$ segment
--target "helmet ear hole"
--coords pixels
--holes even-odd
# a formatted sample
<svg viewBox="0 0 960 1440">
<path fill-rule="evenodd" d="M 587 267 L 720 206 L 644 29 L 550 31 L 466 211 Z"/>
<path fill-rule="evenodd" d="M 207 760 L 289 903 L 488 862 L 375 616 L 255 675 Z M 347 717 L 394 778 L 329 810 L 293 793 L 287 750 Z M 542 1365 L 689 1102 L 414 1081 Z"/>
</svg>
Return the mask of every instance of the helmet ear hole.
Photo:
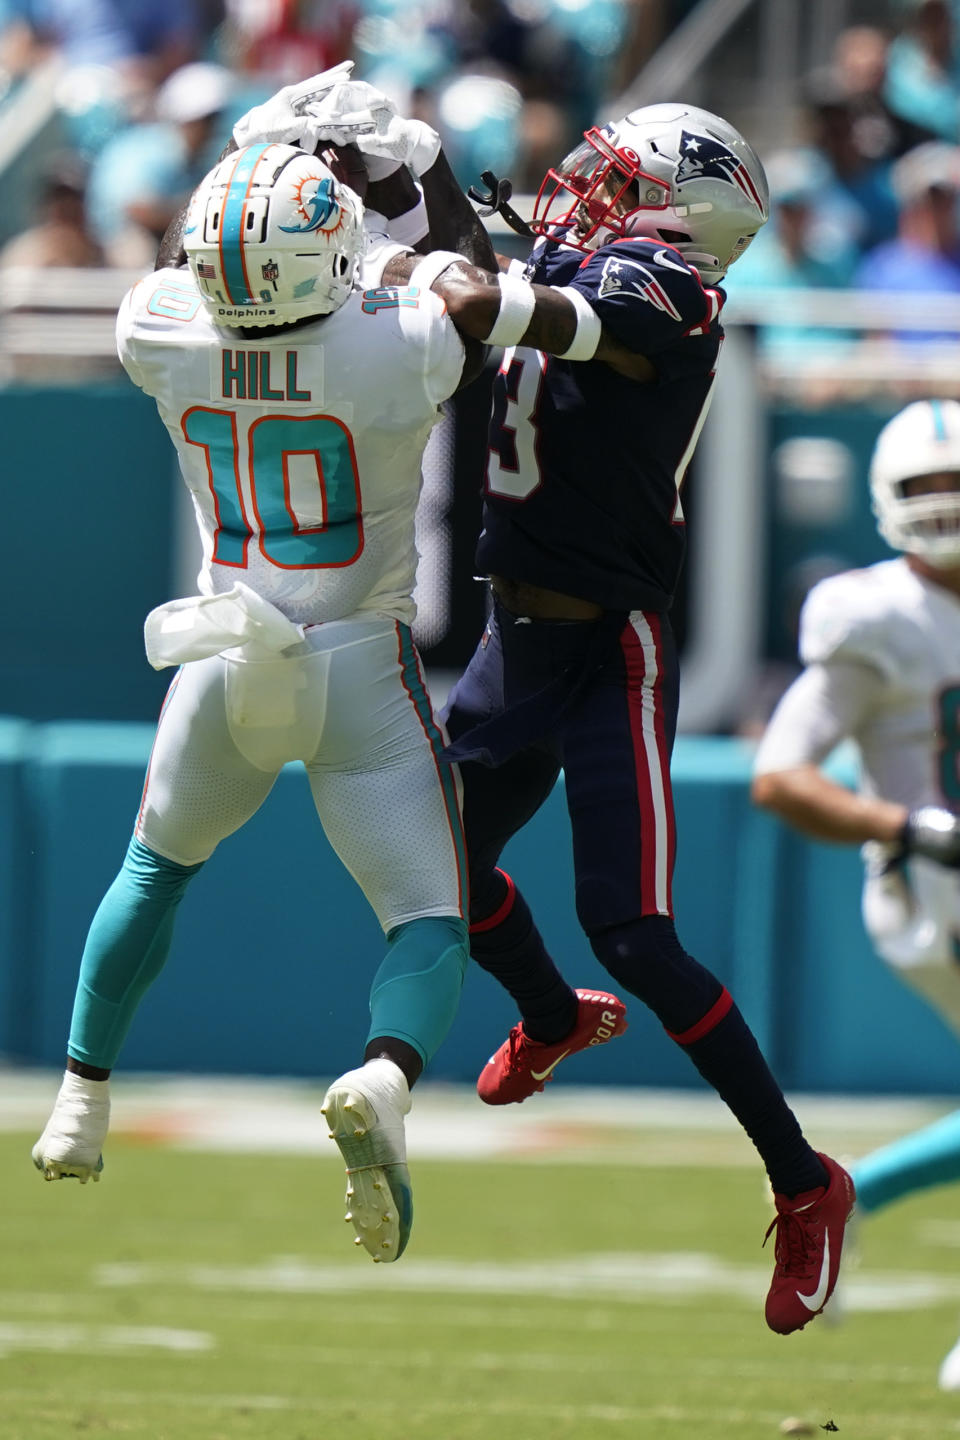
<svg viewBox="0 0 960 1440">
<path fill-rule="evenodd" d="M 677 230 L 660 227 L 659 232 L 660 238 L 669 244 L 676 244 L 688 242 L 692 239 L 688 233 Z"/>
</svg>

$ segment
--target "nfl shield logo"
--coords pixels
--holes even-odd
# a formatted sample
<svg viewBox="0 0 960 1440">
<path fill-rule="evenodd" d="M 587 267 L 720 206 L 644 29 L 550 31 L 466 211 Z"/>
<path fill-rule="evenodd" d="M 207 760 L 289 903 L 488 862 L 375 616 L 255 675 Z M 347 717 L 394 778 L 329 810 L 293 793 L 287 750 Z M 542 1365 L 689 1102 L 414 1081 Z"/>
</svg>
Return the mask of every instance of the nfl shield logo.
<svg viewBox="0 0 960 1440">
<path fill-rule="evenodd" d="M 279 268 L 277 262 L 270 260 L 261 266 L 261 271 L 263 279 L 270 282 L 276 282 L 279 276 Z"/>
</svg>

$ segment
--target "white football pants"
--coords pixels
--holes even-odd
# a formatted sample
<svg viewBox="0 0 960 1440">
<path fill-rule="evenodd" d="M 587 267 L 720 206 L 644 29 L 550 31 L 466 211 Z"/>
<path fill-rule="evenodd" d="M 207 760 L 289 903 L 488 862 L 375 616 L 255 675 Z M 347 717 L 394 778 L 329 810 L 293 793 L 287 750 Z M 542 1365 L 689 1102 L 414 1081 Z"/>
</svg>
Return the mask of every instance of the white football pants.
<svg viewBox="0 0 960 1440">
<path fill-rule="evenodd" d="M 303 642 L 276 658 L 259 661 L 237 659 L 235 651 L 184 664 L 173 680 L 159 722 L 134 834 L 142 843 L 165 858 L 189 867 L 207 859 L 220 841 L 243 825 L 263 803 L 285 762 L 303 761 L 323 830 L 343 864 L 359 884 L 385 932 L 414 918 L 467 915 L 467 884 L 458 771 L 437 758 L 446 737 L 433 714 L 409 628 L 385 616 L 310 626 Z"/>
</svg>

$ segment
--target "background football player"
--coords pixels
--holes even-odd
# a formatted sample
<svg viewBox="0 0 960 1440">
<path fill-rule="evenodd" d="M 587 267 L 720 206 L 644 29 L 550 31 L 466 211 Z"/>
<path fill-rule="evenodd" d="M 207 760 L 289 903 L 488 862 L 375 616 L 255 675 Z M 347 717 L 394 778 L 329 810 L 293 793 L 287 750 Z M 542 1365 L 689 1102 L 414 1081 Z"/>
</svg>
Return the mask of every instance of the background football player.
<svg viewBox="0 0 960 1440">
<path fill-rule="evenodd" d="M 826 579 L 812 589 L 801 613 L 800 652 L 806 668 L 779 702 L 756 756 L 753 798 L 805 834 L 831 842 L 863 845 L 863 921 L 878 956 L 960 1035 L 960 969 L 956 963 L 960 931 L 960 441 L 960 402 L 926 399 L 906 406 L 880 433 L 871 462 L 870 485 L 879 532 L 900 557 Z M 860 1207 L 869 1213 L 914 1190 L 960 1178 L 960 1111 L 858 1161 L 853 1170 Z M 854 794 L 822 773 L 821 763 L 844 738 L 855 741 L 861 760 L 860 789 Z M 941 1384 L 960 1389 L 960 1346 L 942 1367 Z"/>
</svg>

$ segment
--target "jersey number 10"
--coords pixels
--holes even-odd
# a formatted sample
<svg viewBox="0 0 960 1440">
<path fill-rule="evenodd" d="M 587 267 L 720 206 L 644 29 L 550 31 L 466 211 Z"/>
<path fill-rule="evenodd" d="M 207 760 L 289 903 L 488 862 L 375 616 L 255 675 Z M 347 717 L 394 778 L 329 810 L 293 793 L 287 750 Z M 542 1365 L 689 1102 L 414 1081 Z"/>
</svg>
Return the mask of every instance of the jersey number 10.
<svg viewBox="0 0 960 1440">
<path fill-rule="evenodd" d="M 359 480 L 353 438 L 342 422 L 328 415 L 295 416 L 270 414 L 253 420 L 246 433 L 246 454 L 242 456 L 236 415 L 229 411 L 196 406 L 182 414 L 181 429 L 186 441 L 204 451 L 209 486 L 213 496 L 216 521 L 212 561 L 227 566 L 246 567 L 249 539 L 257 533 L 262 555 L 273 564 L 288 570 L 346 566 L 358 559 L 364 544 Z M 323 514 L 322 524 L 302 524 L 295 511 L 290 460 L 304 456 L 306 462 L 296 466 L 299 479 L 305 470 L 311 486 L 315 473 L 319 504 L 311 503 L 311 515 Z M 248 511 L 245 495 L 249 495 L 252 514 Z"/>
</svg>

